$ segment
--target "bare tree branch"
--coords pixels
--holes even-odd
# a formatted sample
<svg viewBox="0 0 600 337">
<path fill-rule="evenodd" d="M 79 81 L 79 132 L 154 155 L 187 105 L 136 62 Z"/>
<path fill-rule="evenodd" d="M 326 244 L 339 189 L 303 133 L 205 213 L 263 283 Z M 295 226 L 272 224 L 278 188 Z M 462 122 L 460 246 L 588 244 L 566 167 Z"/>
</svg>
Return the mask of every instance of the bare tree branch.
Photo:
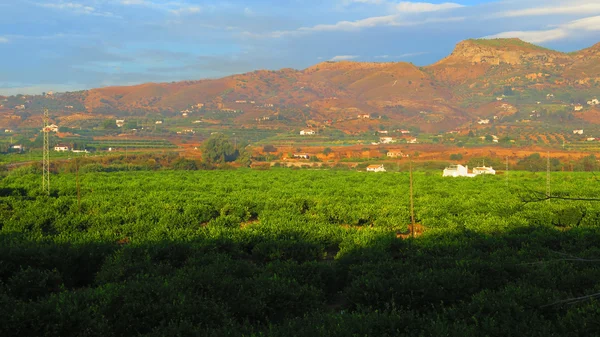
<svg viewBox="0 0 600 337">
<path fill-rule="evenodd" d="M 581 302 L 595 298 L 600 297 L 600 293 L 596 293 L 594 294 L 588 295 L 559 301 L 549 304 L 539 307 L 543 308 L 561 304 L 573 304 Z"/>
</svg>

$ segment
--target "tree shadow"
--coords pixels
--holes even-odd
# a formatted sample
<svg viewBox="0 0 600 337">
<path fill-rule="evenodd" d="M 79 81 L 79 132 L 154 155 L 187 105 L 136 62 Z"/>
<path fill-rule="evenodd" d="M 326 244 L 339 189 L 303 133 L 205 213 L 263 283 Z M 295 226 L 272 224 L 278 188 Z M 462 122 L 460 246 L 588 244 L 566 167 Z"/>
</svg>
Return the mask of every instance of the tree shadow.
<svg viewBox="0 0 600 337">
<path fill-rule="evenodd" d="M 265 336 L 399 336 L 483 336 L 543 336 L 594 335 L 599 332 L 600 310 L 592 297 L 569 306 L 558 301 L 593 294 L 599 291 L 600 265 L 600 231 L 594 228 L 574 228 L 565 232 L 546 227 L 519 227 L 505 232 L 485 234 L 467 230 L 444 233 L 432 231 L 414 239 L 398 239 L 394 232 L 377 232 L 331 246 L 318 238 L 285 231 L 276 236 L 260 235 L 220 236 L 176 240 L 57 243 L 51 240 L 32 240 L 23 234 L 0 234 L 0 335 L 5 336 L 130 336 L 134 335 L 171 336 Z"/>
</svg>

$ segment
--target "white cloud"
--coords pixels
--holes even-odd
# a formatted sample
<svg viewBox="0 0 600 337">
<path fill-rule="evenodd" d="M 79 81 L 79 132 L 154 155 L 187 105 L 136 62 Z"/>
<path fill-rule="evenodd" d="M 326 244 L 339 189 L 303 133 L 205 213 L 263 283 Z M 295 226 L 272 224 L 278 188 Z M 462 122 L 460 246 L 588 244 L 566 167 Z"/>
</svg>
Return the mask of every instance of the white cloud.
<svg viewBox="0 0 600 337">
<path fill-rule="evenodd" d="M 566 4 L 558 6 L 554 6 L 538 7 L 521 9 L 505 11 L 498 14 L 501 17 L 512 17 L 533 16 L 556 15 L 580 15 L 600 13 L 600 3 L 596 0 L 594 1 L 587 1 L 587 3 L 578 3 L 575 1 L 569 1 L 569 4 Z"/>
<path fill-rule="evenodd" d="M 600 31 L 600 16 L 592 16 L 594 17 L 589 17 L 572 21 L 564 25 L 563 24 L 564 28 L 569 29 L 575 30 L 596 31 Z"/>
<path fill-rule="evenodd" d="M 583 32 L 600 31 L 600 16 L 594 16 L 568 22 L 563 24 L 558 25 L 553 28 L 544 30 L 522 31 L 509 31 L 485 37 L 486 38 L 507 38 L 516 37 L 531 43 L 541 43 L 550 41 L 561 40 L 569 37 L 578 35 Z"/>
<path fill-rule="evenodd" d="M 280 31 L 276 31 L 265 34 L 256 34 L 249 32 L 244 32 L 243 35 L 250 37 L 259 38 L 263 37 L 280 38 L 290 36 L 298 36 L 318 32 L 345 31 L 356 31 L 367 28 L 371 28 L 381 26 L 392 26 L 401 27 L 414 26 L 432 23 L 454 22 L 463 21 L 466 17 L 457 17 L 435 18 L 425 19 L 414 21 L 403 20 L 399 15 L 388 15 L 368 18 L 354 21 L 341 21 L 334 24 L 321 24 L 310 27 L 301 27 L 295 30 Z"/>
<path fill-rule="evenodd" d="M 388 0 L 343 0 L 343 5 L 358 4 L 384 5 L 391 9 L 391 12 L 410 13 L 416 13 L 431 12 L 458 8 L 466 6 L 457 3 L 453 3 L 449 2 L 437 4 L 425 2 L 399 1 L 401 2 L 392 1 Z"/>
<path fill-rule="evenodd" d="M 430 53 L 428 52 L 414 52 L 412 53 L 407 53 L 401 54 L 397 56 L 383 55 L 375 56 L 376 59 L 397 59 L 408 58 L 416 56 L 424 55 Z"/>
<path fill-rule="evenodd" d="M 95 12 L 97 10 L 93 7 L 89 6 L 87 6 L 77 3 L 73 3 L 69 2 L 67 3 L 50 3 L 38 4 L 39 6 L 49 8 L 63 10 L 69 10 L 77 13 L 86 14 L 91 14 Z"/>
<path fill-rule="evenodd" d="M 486 38 L 518 38 L 531 43 L 541 43 L 555 40 L 562 39 L 568 36 L 565 30 L 561 29 L 552 29 L 550 30 L 524 31 L 512 31 L 504 32 L 497 34 L 485 37 Z"/>
<path fill-rule="evenodd" d="M 405 2 L 407 1 L 399 3 L 395 6 L 396 10 L 402 13 L 416 13 L 431 12 L 452 9 L 460 8 L 465 6 L 460 4 L 454 3 L 445 3 L 437 4 L 421 2 Z"/>
<path fill-rule="evenodd" d="M 201 12 L 201 7 L 195 6 L 190 6 L 188 7 L 181 7 L 177 9 L 175 9 L 169 10 L 169 12 L 175 15 L 195 14 Z"/>
<path fill-rule="evenodd" d="M 334 56 L 334 57 L 329 60 L 331 61 L 339 61 L 350 60 L 355 59 L 359 57 L 358 55 L 340 55 L 338 56 Z"/>
<path fill-rule="evenodd" d="M 110 12 L 100 12 L 94 7 L 72 2 L 61 2 L 57 3 L 36 3 L 37 6 L 58 10 L 69 11 L 75 14 L 84 15 L 89 15 L 109 17 L 114 17 L 116 18 L 119 17 Z"/>
<path fill-rule="evenodd" d="M 8 43 L 9 41 L 9 39 L 5 37 L 0 37 L 0 43 Z"/>
<path fill-rule="evenodd" d="M 142 5 L 146 4 L 146 1 L 144 0 L 122 0 L 121 3 L 121 4 L 126 5 Z"/>
<path fill-rule="evenodd" d="M 413 53 L 407 53 L 399 55 L 398 58 L 408 58 L 416 56 L 424 55 L 430 53 L 428 52 L 415 52 Z"/>
</svg>

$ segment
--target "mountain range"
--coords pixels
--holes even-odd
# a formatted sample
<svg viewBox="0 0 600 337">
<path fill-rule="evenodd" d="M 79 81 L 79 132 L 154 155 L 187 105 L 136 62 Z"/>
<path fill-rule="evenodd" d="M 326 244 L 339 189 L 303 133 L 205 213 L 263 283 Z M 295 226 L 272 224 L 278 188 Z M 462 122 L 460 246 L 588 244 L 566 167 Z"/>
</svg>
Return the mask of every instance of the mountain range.
<svg viewBox="0 0 600 337">
<path fill-rule="evenodd" d="M 230 118 L 233 123 L 241 125 L 271 125 L 275 127 L 329 124 L 341 130 L 363 131 L 369 128 L 369 123 L 357 117 L 367 115 L 389 124 L 418 127 L 425 131 L 439 131 L 457 128 L 481 119 L 514 115 L 540 104 L 549 111 L 560 109 L 572 111 L 567 105 L 582 104 L 593 98 L 600 98 L 600 43 L 586 49 L 571 53 L 558 52 L 516 39 L 473 39 L 459 42 L 450 55 L 432 65 L 420 67 L 404 62 L 359 62 L 345 61 L 320 63 L 303 70 L 283 69 L 276 71 L 261 70 L 222 78 L 166 83 L 149 83 L 131 86 L 108 87 L 55 95 L 60 102 L 56 108 L 58 116 L 78 113 L 120 116 L 177 116 L 185 112 L 209 119 L 206 111 L 220 111 L 231 114 Z M 13 106 L 4 106 L 4 116 L 16 113 Z M 588 107 L 596 113 L 596 107 Z"/>
</svg>

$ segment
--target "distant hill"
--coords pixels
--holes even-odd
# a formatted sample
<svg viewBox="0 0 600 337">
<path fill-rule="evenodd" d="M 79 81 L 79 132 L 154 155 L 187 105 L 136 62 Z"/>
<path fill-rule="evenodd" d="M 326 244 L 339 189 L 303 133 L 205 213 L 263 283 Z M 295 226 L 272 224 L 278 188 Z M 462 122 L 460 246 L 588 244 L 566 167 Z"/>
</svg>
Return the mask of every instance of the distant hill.
<svg viewBox="0 0 600 337">
<path fill-rule="evenodd" d="M 362 131 L 372 126 L 366 121 L 357 119 L 359 114 L 370 114 L 386 123 L 418 127 L 426 131 L 443 131 L 459 127 L 479 118 L 493 115 L 501 96 L 520 95 L 524 104 L 542 100 L 546 95 L 562 93 L 561 103 L 585 103 L 587 99 L 600 95 L 600 43 L 575 53 L 564 53 L 551 50 L 516 39 L 473 39 L 460 42 L 449 56 L 430 66 L 418 67 L 405 62 L 372 63 L 343 61 L 320 63 L 303 70 L 283 69 L 276 71 L 261 70 L 217 79 L 168 83 L 149 83 L 133 86 L 101 88 L 66 94 L 56 94 L 52 97 L 31 97 L 23 101 L 27 109 L 37 108 L 41 101 L 53 100 L 57 114 L 83 113 L 116 116 L 166 116 L 179 114 L 183 111 L 239 111 L 233 116 L 234 123 L 241 125 L 256 125 L 256 120 L 272 120 L 279 127 L 295 127 L 313 123 L 328 123 L 333 127 L 348 132 Z M 15 97 L 10 97 L 0 122 L 11 116 L 12 124 L 16 123 Z"/>
</svg>

